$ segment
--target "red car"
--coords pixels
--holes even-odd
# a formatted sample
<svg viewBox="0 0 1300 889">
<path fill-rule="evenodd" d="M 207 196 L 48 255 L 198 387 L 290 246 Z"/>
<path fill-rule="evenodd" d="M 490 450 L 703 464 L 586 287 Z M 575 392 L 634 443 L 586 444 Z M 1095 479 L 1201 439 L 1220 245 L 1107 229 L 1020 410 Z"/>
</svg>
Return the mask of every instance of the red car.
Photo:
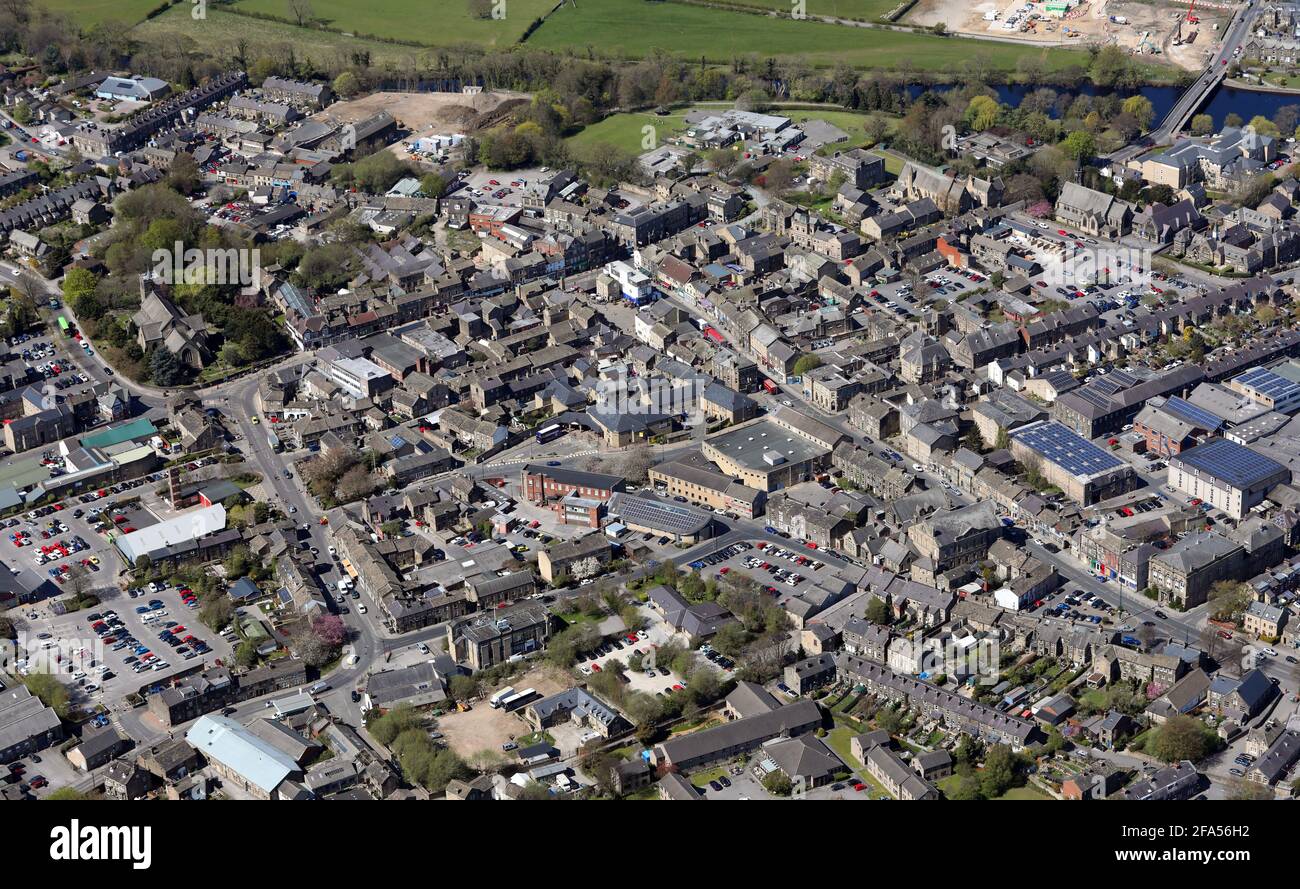
<svg viewBox="0 0 1300 889">
<path fill-rule="evenodd" d="M 32 777 L 28 785 L 33 789 L 38 789 L 48 785 L 47 779 L 40 775 Z"/>
<path fill-rule="evenodd" d="M 591 668 L 594 672 L 602 672 L 602 669 L 598 663 L 592 663 Z"/>
</svg>

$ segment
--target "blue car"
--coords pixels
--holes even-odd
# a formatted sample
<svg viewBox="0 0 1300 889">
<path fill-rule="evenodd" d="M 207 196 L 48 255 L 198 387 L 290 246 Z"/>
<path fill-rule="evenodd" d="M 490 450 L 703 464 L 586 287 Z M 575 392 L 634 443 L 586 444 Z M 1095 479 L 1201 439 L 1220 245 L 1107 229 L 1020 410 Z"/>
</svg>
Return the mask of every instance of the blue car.
<svg viewBox="0 0 1300 889">
<path fill-rule="evenodd" d="M 140 606 L 135 608 L 136 614 L 147 614 L 151 609 L 147 606 Z"/>
<path fill-rule="evenodd" d="M 152 604 L 148 607 L 152 611 L 156 611 L 161 610 L 165 607 L 164 603 L 158 602 L 160 603 Z"/>
<path fill-rule="evenodd" d="M 138 646 L 134 649 L 134 653 L 138 656 L 148 653 L 149 650 L 147 646 Z"/>
<path fill-rule="evenodd" d="M 765 526 L 764 530 L 766 533 L 775 534 L 777 530 L 771 526 Z"/>
</svg>

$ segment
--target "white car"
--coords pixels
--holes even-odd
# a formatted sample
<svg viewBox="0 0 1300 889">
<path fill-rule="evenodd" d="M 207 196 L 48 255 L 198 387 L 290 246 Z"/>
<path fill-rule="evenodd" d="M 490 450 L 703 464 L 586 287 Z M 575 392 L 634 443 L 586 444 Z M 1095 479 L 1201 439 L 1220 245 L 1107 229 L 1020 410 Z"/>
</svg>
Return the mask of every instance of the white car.
<svg viewBox="0 0 1300 889">
<path fill-rule="evenodd" d="M 913 463 L 911 468 L 915 472 L 920 473 L 924 472 L 924 468 L 919 464 Z"/>
<path fill-rule="evenodd" d="M 357 609 L 360 614 L 367 614 L 367 608 L 365 604 L 359 604 Z"/>
<path fill-rule="evenodd" d="M 1270 657 L 1277 657 L 1278 654 L 1276 650 L 1270 647 L 1267 647 L 1262 650 L 1264 654 Z"/>
</svg>

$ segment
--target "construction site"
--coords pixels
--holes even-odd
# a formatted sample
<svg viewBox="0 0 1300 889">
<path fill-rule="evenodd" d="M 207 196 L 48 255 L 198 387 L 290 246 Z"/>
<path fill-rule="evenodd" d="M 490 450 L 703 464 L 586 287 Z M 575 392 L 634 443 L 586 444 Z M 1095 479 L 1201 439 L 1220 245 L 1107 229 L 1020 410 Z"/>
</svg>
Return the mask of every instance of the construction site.
<svg viewBox="0 0 1300 889">
<path fill-rule="evenodd" d="M 1134 54 L 1159 56 L 1161 60 L 1191 70 L 1201 69 L 1206 65 L 1223 30 L 1239 5 L 1218 0 L 1185 0 L 1181 2 L 1134 0 L 981 0 L 972 4 L 966 0 L 920 0 L 903 21 L 926 28 L 943 22 L 950 31 L 1041 46 L 1058 45 L 1116 45 Z"/>
</svg>

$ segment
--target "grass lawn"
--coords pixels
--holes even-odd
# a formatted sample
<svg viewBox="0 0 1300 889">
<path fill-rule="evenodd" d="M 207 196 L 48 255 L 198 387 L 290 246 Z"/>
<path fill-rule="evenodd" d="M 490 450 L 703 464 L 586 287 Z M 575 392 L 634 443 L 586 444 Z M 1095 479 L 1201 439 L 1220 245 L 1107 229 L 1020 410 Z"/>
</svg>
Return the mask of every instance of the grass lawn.
<svg viewBox="0 0 1300 889">
<path fill-rule="evenodd" d="M 683 723 L 673 726 L 670 730 L 670 734 L 677 734 L 710 728 L 721 724 L 721 720 L 706 717 L 695 721 Z"/>
<path fill-rule="evenodd" d="M 805 9 L 807 15 L 811 17 L 830 17 L 868 21 L 881 19 L 899 5 L 902 0 L 806 0 Z M 724 0 L 728 5 L 750 7 L 763 10 L 773 10 L 790 15 L 792 8 L 791 0 Z"/>
<path fill-rule="evenodd" d="M 554 738 L 548 732 L 540 731 L 517 737 L 514 742 L 521 748 L 527 747 L 534 744 L 543 743 L 554 745 Z"/>
<path fill-rule="evenodd" d="M 650 785 L 624 797 L 624 799 L 631 800 L 660 800 L 658 788 L 654 785 Z"/>
<path fill-rule="evenodd" d="M 1029 785 L 1022 787 L 1013 788 L 997 799 L 1002 800 L 1051 800 L 1052 798 L 1038 789 Z"/>
<path fill-rule="evenodd" d="M 598 615 L 590 615 L 583 612 L 575 612 L 565 613 L 556 613 L 558 617 L 570 626 L 579 623 L 598 623 L 602 618 Z"/>
<path fill-rule="evenodd" d="M 642 146 L 646 133 L 643 127 L 650 126 L 655 130 L 656 144 L 663 144 L 668 138 L 682 133 L 686 128 L 685 117 L 693 111 L 723 112 L 730 106 L 725 103 L 704 103 L 697 105 L 678 108 L 663 116 L 648 111 L 613 114 L 567 138 L 566 143 L 578 155 L 594 144 L 611 144 L 629 153 L 638 154 L 648 150 Z M 787 117 L 797 124 L 816 119 L 824 120 L 849 134 L 849 142 L 826 147 L 828 151 L 841 150 L 863 144 L 865 123 L 871 114 L 831 109 L 823 110 L 786 109 L 778 105 L 771 108 L 770 113 Z M 891 132 L 896 128 L 898 118 L 880 114 Z"/>
<path fill-rule="evenodd" d="M 531 23 L 548 12 L 555 4 L 555 0 L 507 0 L 505 17 L 481 19 L 471 16 L 467 0 L 384 0 L 378 3 L 360 3 L 355 0 L 312 0 L 311 10 L 319 23 L 348 33 L 434 45 L 470 43 L 483 46 L 504 47 L 516 43 Z M 270 15 L 289 21 L 293 20 L 286 0 L 238 0 L 235 6 L 238 10 Z"/>
<path fill-rule="evenodd" d="M 868 789 L 862 792 L 878 797 L 889 798 L 890 794 L 877 780 L 868 773 L 864 767 L 859 766 L 852 754 L 850 744 L 851 740 L 858 732 L 846 725 L 841 724 L 832 729 L 823 740 L 847 765 L 853 775 L 848 781 L 850 788 L 856 780 L 866 784 Z"/>
<path fill-rule="evenodd" d="M 645 134 L 644 127 L 651 126 L 655 129 L 656 145 L 664 144 L 669 137 L 680 133 L 685 127 L 684 118 L 693 108 L 680 108 L 665 116 L 660 116 L 650 112 L 634 112 L 613 114 L 567 138 L 566 143 L 578 156 L 595 144 L 610 144 L 631 154 L 640 154 L 647 150 L 643 145 Z"/>
<path fill-rule="evenodd" d="M 689 780 L 694 786 L 703 788 L 708 786 L 709 782 L 728 774 L 728 769 L 724 766 L 719 766 L 714 768 L 694 773 L 689 776 Z"/>
<path fill-rule="evenodd" d="M 545 48 L 580 50 L 588 48 L 597 53 L 641 58 L 657 50 L 724 63 L 741 54 L 756 52 L 803 57 L 815 64 L 831 64 L 842 61 L 864 67 L 896 68 L 905 64 L 917 70 L 955 67 L 976 55 L 984 56 L 993 68 L 1012 69 L 1024 56 L 1039 54 L 1048 70 L 1088 62 L 1088 56 L 1079 50 L 1055 49 L 1032 50 L 1025 46 L 873 29 L 864 29 L 673 3 L 646 3 L 642 0 L 601 0 L 599 4 L 564 5 L 527 39 L 529 44 Z"/>
<path fill-rule="evenodd" d="M 35 0 L 33 7 L 74 17 L 77 23 L 84 28 L 105 21 L 119 21 L 130 25 L 142 21 L 147 13 L 160 4 L 162 0 Z M 184 4 L 186 17 L 189 18 L 189 4 Z"/>
<path fill-rule="evenodd" d="M 1023 787 L 1014 787 L 1001 796 L 995 800 L 1051 800 L 1051 797 L 1031 785 L 1027 785 Z M 955 792 L 960 780 L 958 775 L 954 774 L 935 783 L 936 785 L 946 797 Z"/>
<path fill-rule="evenodd" d="M 890 134 L 895 130 L 900 118 L 884 114 L 874 114 L 834 110 L 807 110 L 797 109 L 783 110 L 777 105 L 770 113 L 788 117 L 798 125 L 810 120 L 822 120 L 846 132 L 849 137 L 848 147 L 843 143 L 827 147 L 831 152 L 860 144 L 864 138 L 864 126 L 868 118 L 874 116 L 884 120 Z"/>
<path fill-rule="evenodd" d="M 232 57 L 236 54 L 241 40 L 247 42 L 250 58 L 282 52 L 284 47 L 292 45 L 299 58 L 325 60 L 338 54 L 369 53 L 373 65 L 379 67 L 387 63 L 394 66 L 411 65 L 419 51 L 410 47 L 357 38 L 349 38 L 334 33 L 300 28 L 291 24 L 255 19 L 225 11 L 209 3 L 205 19 L 195 21 L 190 17 L 190 5 L 181 2 L 156 18 L 142 22 L 131 30 L 131 36 L 143 40 L 170 40 L 182 45 L 192 42 L 214 56 Z"/>
</svg>

